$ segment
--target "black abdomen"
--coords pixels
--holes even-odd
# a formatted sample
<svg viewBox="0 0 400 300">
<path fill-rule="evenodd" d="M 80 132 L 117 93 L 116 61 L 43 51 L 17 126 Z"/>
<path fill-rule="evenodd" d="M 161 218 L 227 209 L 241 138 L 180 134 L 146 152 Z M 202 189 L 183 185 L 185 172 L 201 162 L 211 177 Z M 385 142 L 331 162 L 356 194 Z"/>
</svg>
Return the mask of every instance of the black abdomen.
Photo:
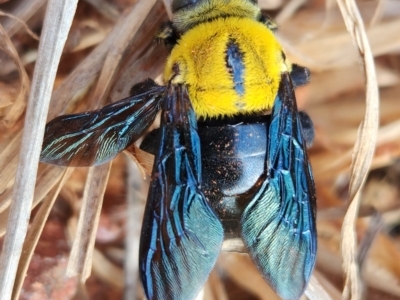
<svg viewBox="0 0 400 300">
<path fill-rule="evenodd" d="M 202 162 L 202 184 L 201 188 L 214 210 L 222 222 L 225 230 L 225 238 L 239 237 L 239 224 L 242 211 L 253 196 L 257 186 L 257 182 L 264 170 L 267 140 L 267 131 L 268 115 L 259 117 L 244 117 L 231 120 L 225 120 L 202 122 L 198 122 L 198 133 L 200 138 Z M 147 135 L 140 148 L 155 155 L 158 148 L 158 128 Z"/>
<path fill-rule="evenodd" d="M 201 142 L 202 164 L 202 189 L 212 206 L 224 225 L 226 237 L 235 237 L 239 236 L 239 223 L 242 212 L 248 202 L 252 197 L 259 178 L 263 172 L 265 164 L 267 130 L 266 123 L 241 123 L 234 125 L 212 126 L 205 125 L 200 123 L 198 130 Z"/>
</svg>

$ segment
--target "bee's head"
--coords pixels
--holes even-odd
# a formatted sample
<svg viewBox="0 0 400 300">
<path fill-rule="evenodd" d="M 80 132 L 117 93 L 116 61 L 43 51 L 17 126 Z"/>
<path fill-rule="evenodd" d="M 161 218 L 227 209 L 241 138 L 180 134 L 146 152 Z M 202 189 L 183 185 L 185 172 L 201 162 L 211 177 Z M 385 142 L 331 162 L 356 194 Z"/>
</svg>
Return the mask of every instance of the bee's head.
<svg viewBox="0 0 400 300">
<path fill-rule="evenodd" d="M 208 0 L 173 0 L 172 3 L 172 12 L 174 13 L 179 10 L 182 9 L 187 8 L 191 6 L 193 6 L 202 2 L 206 2 Z M 255 4 L 257 4 L 257 0 L 246 0 L 249 2 Z M 228 2 L 231 0 L 224 0 L 220 2 Z"/>
<path fill-rule="evenodd" d="M 188 6 L 196 5 L 197 3 L 203 1 L 201 0 L 173 0 L 172 3 L 171 8 L 172 6 L 172 12 L 174 13 L 181 9 L 186 8 L 190 7 Z"/>
<path fill-rule="evenodd" d="M 257 0 L 173 0 L 171 6 L 174 17 L 173 22 L 175 26 L 181 33 L 200 23 L 219 17 L 233 16 L 254 18 L 258 17 L 260 11 L 257 5 Z"/>
</svg>

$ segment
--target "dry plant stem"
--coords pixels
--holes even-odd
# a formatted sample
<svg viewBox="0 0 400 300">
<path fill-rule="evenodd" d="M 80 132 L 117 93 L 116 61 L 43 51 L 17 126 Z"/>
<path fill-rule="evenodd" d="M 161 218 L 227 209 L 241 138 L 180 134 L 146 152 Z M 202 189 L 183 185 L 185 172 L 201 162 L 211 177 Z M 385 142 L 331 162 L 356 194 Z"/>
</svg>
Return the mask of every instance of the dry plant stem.
<svg viewBox="0 0 400 300">
<path fill-rule="evenodd" d="M 305 43 L 298 44 L 295 49 L 287 42 L 283 40 L 283 44 L 286 51 L 295 55 L 297 63 L 306 65 L 313 70 L 320 71 L 338 69 L 351 66 L 358 62 L 357 52 L 353 51 L 350 46 L 350 40 L 348 34 L 340 31 L 329 34 L 324 34 L 325 37 L 309 40 Z M 368 29 L 368 37 L 371 42 L 372 51 L 375 56 L 396 52 L 398 48 L 400 37 L 398 33 L 398 29 L 400 25 L 400 21 L 397 17 L 393 19 L 384 21 Z M 332 41 L 334 41 L 335 47 L 332 47 Z M 308 53 L 312 53 L 312 59 Z M 315 49 L 318 49 L 317 53 Z"/>
<path fill-rule="evenodd" d="M 283 0 L 258 0 L 258 5 L 261 9 L 266 10 L 275 10 L 283 6 L 284 2 Z"/>
<path fill-rule="evenodd" d="M 386 1 L 387 0 L 378 0 L 378 3 L 374 14 L 369 24 L 371 27 L 378 23 L 382 18 L 383 13 L 384 9 L 384 5 Z"/>
<path fill-rule="evenodd" d="M 310 281 L 310 282 L 305 293 L 310 300 L 328 300 L 335 299 L 339 300 L 339 297 L 331 298 L 329 294 L 319 282 L 317 278 L 313 274 Z M 244 245 L 242 239 L 238 238 L 231 239 L 225 240 L 222 247 L 222 251 L 231 252 L 243 253 L 247 253 L 247 250 Z"/>
<path fill-rule="evenodd" d="M 8 185 L 10 181 L 14 178 L 15 174 L 16 167 L 18 160 L 18 154 L 20 149 L 22 136 L 22 132 L 17 132 L 14 138 L 2 152 L 0 158 L 0 170 L 3 170 L 0 174 L 0 194 L 4 192 Z"/>
<path fill-rule="evenodd" d="M 27 236 L 24 243 L 24 252 L 23 252 L 19 263 L 16 280 L 14 286 L 13 292 L 12 299 L 15 300 L 19 299 L 21 288 L 24 281 L 29 264 L 32 258 L 32 256 L 49 215 L 54 203 L 58 196 L 61 189 L 71 174 L 74 169 L 69 167 L 66 171 L 57 186 L 56 186 L 49 192 L 45 198 L 28 231 Z"/>
<path fill-rule="evenodd" d="M 229 239 L 225 239 L 223 243 L 221 251 L 229 252 L 246 253 L 247 253 L 247 251 L 246 247 L 245 247 L 242 239 L 240 238 L 233 238 Z"/>
<path fill-rule="evenodd" d="M 10 56 L 12 60 L 17 67 L 21 83 L 21 86 L 19 94 L 17 98 L 12 105 L 11 109 L 8 112 L 4 118 L 1 118 L 3 123 L 6 127 L 10 127 L 14 125 L 16 121 L 20 118 L 25 108 L 27 99 L 28 97 L 30 81 L 28 76 L 24 68 L 17 52 L 8 36 L 0 24 L 0 49 Z"/>
<path fill-rule="evenodd" d="M 260 274 L 252 262 L 247 254 L 225 253 L 221 253 L 218 259 L 218 264 L 235 283 L 261 300 L 278 300 L 280 299 L 265 281 Z"/>
<path fill-rule="evenodd" d="M 137 12 L 131 9 L 131 12 L 121 16 L 120 20 L 102 43 L 93 50 L 89 55 L 68 77 L 53 93 L 51 104 L 48 115 L 48 120 L 52 119 L 64 112 L 71 100 L 84 94 L 97 77 L 102 67 L 102 62 L 105 58 L 110 48 L 114 45 L 114 41 L 120 34 L 125 29 L 137 18 Z M 16 154 L 20 150 L 21 137 L 22 135 L 19 131 L 10 142 L 6 149 L 3 150 L 0 157 L 0 182 L 0 194 L 4 191 L 9 183 L 13 179 L 15 172 L 18 158 Z"/>
<path fill-rule="evenodd" d="M 361 271 L 362 271 L 365 266 L 367 256 L 376 237 L 379 233 L 383 225 L 383 222 L 382 217 L 380 212 L 375 211 L 370 220 L 368 228 L 361 242 L 360 241 L 358 256 L 358 264 Z"/>
<path fill-rule="evenodd" d="M 125 31 L 136 27 L 139 22 L 137 20 L 138 12 L 134 9 L 127 13 L 122 15 L 119 21 L 101 44 L 95 48 L 91 54 L 74 70 L 53 94 L 52 99 L 52 105 L 49 114 L 48 119 L 51 119 L 57 116 L 65 110 L 72 98 L 77 97 L 88 89 L 89 86 L 94 82 L 103 66 L 102 62 L 105 60 L 111 49 L 115 44 L 119 44 L 116 41 L 117 38 L 124 38 L 124 33 L 128 35 L 132 33 Z M 149 7 L 143 3 L 154 2 L 154 0 L 149 1 L 141 1 L 141 7 Z M 142 11 L 139 15 L 143 13 L 147 15 L 146 11 Z"/>
<path fill-rule="evenodd" d="M 0 260 L 0 294 L 3 300 L 10 299 L 24 240 L 27 230 L 35 184 L 47 113 L 48 108 L 55 77 L 61 55 L 72 21 L 76 8 L 77 0 L 66 1 L 50 0 L 47 8 L 39 50 L 39 54 L 33 78 L 31 91 L 25 120 L 19 164 L 17 170 L 13 196 L 13 201 L 11 205 L 6 235 Z"/>
<path fill-rule="evenodd" d="M 22 136 L 22 131 L 16 133 L 14 137 L 10 142 L 7 147 L 3 150 L 0 156 L 0 170 L 3 170 L 0 174 L 0 195 L 4 192 L 11 180 L 14 178 L 18 161 L 18 154 L 20 149 Z M 5 208 L 0 209 L 0 210 L 4 210 Z"/>
<path fill-rule="evenodd" d="M 104 0 L 84 0 L 94 6 L 102 15 L 113 21 L 117 21 L 119 16 L 119 13 L 116 7 L 110 3 Z"/>
<path fill-rule="evenodd" d="M 173 14 L 171 8 L 171 4 L 172 0 L 163 0 L 164 5 L 165 9 L 166 10 L 170 20 L 172 20 L 173 16 Z"/>
<path fill-rule="evenodd" d="M 79 221 L 77 237 L 74 241 L 67 272 L 69 276 L 80 274 L 83 283 L 90 275 L 96 230 L 98 225 L 98 220 L 100 213 L 102 200 L 107 182 L 109 169 L 99 166 L 90 170 L 90 175 L 87 180 L 83 203 L 83 210 L 80 216 Z M 107 56 L 97 85 L 93 97 L 94 102 L 101 103 L 105 100 L 109 93 L 113 79 L 116 75 L 120 65 L 122 64 L 122 57 L 145 18 L 155 3 L 155 0 L 150 1 L 142 1 L 136 4 L 129 14 L 136 17 L 130 19 L 134 21 L 124 23 L 121 32 L 114 41 L 113 45 L 110 49 Z M 96 193 L 89 188 L 94 184 L 96 189 L 99 189 L 98 184 L 100 181 L 104 186 L 100 186 L 102 193 Z M 109 168 L 109 163 L 105 165 Z"/>
<path fill-rule="evenodd" d="M 195 299 L 196 300 L 204 300 L 204 286 L 202 289 Z"/>
<path fill-rule="evenodd" d="M 37 206 L 40 202 L 51 190 L 54 186 L 60 179 L 63 175 L 64 171 L 62 167 L 56 167 L 48 165 L 47 164 L 44 168 L 43 165 L 39 169 L 37 177 L 37 181 L 35 189 L 33 201 L 32 205 L 32 209 Z M 5 224 L 9 214 L 9 206 L 0 212 L 0 236 L 4 235 L 6 231 L 6 224 Z M 1 199 L 5 195 L 5 202 L 11 202 L 11 195 L 8 195 L 8 192 L 6 192 L 0 196 Z"/>
<path fill-rule="evenodd" d="M 325 290 L 316 277 L 313 275 L 311 278 L 305 294 L 310 300 L 333 300 Z M 337 300 L 341 299 L 337 298 Z"/>
<path fill-rule="evenodd" d="M 32 31 L 24 21 L 15 16 L 11 14 L 0 11 L 0 16 L 2 16 L 7 17 L 12 19 L 16 22 L 20 24 L 23 29 L 34 39 L 38 41 L 39 41 L 40 38 Z"/>
<path fill-rule="evenodd" d="M 376 144 L 379 120 L 379 96 L 373 57 L 368 41 L 361 16 L 354 0 L 337 0 L 338 4 L 343 16 L 347 28 L 359 50 L 361 56 L 363 60 L 366 76 L 366 111 L 364 119 L 360 127 L 357 140 L 354 149 L 349 189 L 349 198 L 351 202 L 348 211 L 345 216 L 342 228 L 342 243 L 341 248 L 343 259 L 343 266 L 346 274 L 345 285 L 343 296 L 344 299 L 361 299 L 363 293 L 357 256 L 357 238 L 355 230 L 356 223 L 360 201 L 360 194 L 371 164 Z"/>
<path fill-rule="evenodd" d="M 339 290 L 334 286 L 332 284 L 329 280 L 316 270 L 315 269 L 311 278 L 309 285 L 305 293 L 310 300 L 320 300 L 324 299 L 341 300 L 341 294 Z M 313 294 L 310 294 L 311 290 L 313 291 Z"/>
<path fill-rule="evenodd" d="M 144 180 L 150 175 L 152 171 L 152 167 L 154 160 L 154 156 L 150 154 L 147 156 L 148 153 L 142 150 L 137 146 L 134 144 L 125 149 L 123 153 L 132 161 L 138 166 L 142 179 Z M 140 160 L 138 156 L 142 155 L 150 159 L 143 161 L 140 157 Z"/>
<path fill-rule="evenodd" d="M 112 285 L 116 287 L 120 290 L 122 290 L 124 286 L 124 276 L 123 271 L 120 267 L 116 265 L 99 250 L 94 248 L 93 255 L 93 272 L 98 278 L 103 280 L 103 282 L 111 283 Z"/>
<path fill-rule="evenodd" d="M 67 268 L 67 276 L 73 276 L 80 275 L 83 283 L 90 276 L 95 238 L 97 230 L 103 198 L 107 183 L 111 166 L 111 162 L 90 168 L 84 192 L 82 208 L 79 218 L 77 233 L 73 244 Z"/>
<path fill-rule="evenodd" d="M 125 300 L 133 300 L 138 299 L 139 281 L 139 264 L 138 266 L 139 258 L 139 243 L 141 231 L 141 227 L 144 210 L 145 198 L 146 193 L 143 190 L 143 180 L 140 175 L 140 170 L 138 165 L 128 157 L 126 158 L 128 175 L 127 184 L 127 225 L 125 240 L 125 248 L 124 271 L 125 282 L 124 297 Z"/>
<path fill-rule="evenodd" d="M 4 21 L 4 28 L 9 36 L 11 37 L 18 32 L 20 28 L 24 26 L 20 21 L 25 22 L 31 18 L 48 0 L 30 0 L 28 1 L 20 1 L 19 4 L 14 11 L 10 13 L 17 18 L 13 19 L 8 19 Z"/>
<path fill-rule="evenodd" d="M 294 13 L 303 5 L 308 1 L 306 0 L 292 0 L 288 2 L 276 17 L 275 20 L 275 22 L 279 25 L 283 24 L 286 21 L 291 18 Z"/>
<path fill-rule="evenodd" d="M 212 299 L 221 300 L 229 300 L 229 298 L 223 282 L 216 269 L 214 269 L 211 273 L 205 287 L 205 295 L 204 299 L 209 300 L 212 296 Z"/>
<path fill-rule="evenodd" d="M 105 99 L 108 95 L 114 78 L 117 74 L 119 68 L 123 62 L 121 59 L 125 51 L 126 50 L 151 9 L 155 5 L 156 0 L 139 1 L 131 11 L 130 15 L 134 15 L 135 17 L 131 19 L 133 21 L 125 24 L 125 26 L 121 28 L 121 32 L 115 40 L 113 45 L 110 49 L 107 56 L 95 91 L 92 99 L 106 100 Z"/>
</svg>

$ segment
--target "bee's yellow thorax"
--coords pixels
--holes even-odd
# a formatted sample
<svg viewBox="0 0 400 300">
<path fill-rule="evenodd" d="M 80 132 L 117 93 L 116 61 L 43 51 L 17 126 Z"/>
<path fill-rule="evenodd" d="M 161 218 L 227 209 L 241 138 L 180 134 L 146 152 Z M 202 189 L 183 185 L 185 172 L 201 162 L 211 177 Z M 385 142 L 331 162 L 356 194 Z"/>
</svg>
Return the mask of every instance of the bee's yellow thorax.
<svg viewBox="0 0 400 300">
<path fill-rule="evenodd" d="M 222 18 L 200 24 L 196 26 L 184 34 L 173 49 L 167 61 L 164 76 L 165 81 L 175 84 L 184 84 L 188 85 L 190 99 L 198 117 L 207 117 L 230 116 L 241 113 L 250 113 L 271 109 L 278 91 L 281 75 L 286 69 L 281 47 L 272 32 L 263 24 L 249 18 L 229 17 L 231 18 Z M 243 69 L 241 73 L 241 84 L 242 92 L 239 93 L 232 74 L 232 70 L 227 66 L 227 51 L 229 43 L 234 43 L 240 52 Z"/>
</svg>

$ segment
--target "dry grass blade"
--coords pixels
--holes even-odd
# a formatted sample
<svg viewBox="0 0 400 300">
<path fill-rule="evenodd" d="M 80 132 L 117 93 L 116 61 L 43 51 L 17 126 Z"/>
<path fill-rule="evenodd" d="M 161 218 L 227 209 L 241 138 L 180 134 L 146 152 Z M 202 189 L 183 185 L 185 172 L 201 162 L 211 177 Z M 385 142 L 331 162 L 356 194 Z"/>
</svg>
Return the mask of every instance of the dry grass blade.
<svg viewBox="0 0 400 300">
<path fill-rule="evenodd" d="M 147 16 L 147 13 L 154 4 L 155 0 L 141 2 L 127 13 L 122 15 L 120 20 L 114 27 L 105 40 L 97 47 L 93 51 L 68 77 L 53 94 L 52 101 L 52 106 L 49 112 L 48 120 L 54 118 L 65 110 L 72 98 L 76 98 L 80 95 L 84 94 L 97 77 L 103 65 L 101 62 L 108 56 L 108 60 L 117 64 L 122 63 L 111 57 L 111 51 L 116 51 L 113 53 L 118 53 L 118 51 L 125 51 L 121 47 L 116 50 L 109 50 L 117 44 L 123 44 L 129 42 L 129 38 L 133 37 L 134 33 L 128 30 L 136 30 L 141 23 L 143 17 Z M 109 84 L 111 79 L 106 77 L 107 73 L 105 73 L 99 81 L 98 87 L 102 89 L 100 82 Z M 92 100 L 101 102 L 102 99 L 97 99 L 102 94 L 98 91 L 96 96 Z M 107 63 L 108 67 L 111 67 L 110 71 L 103 72 L 115 72 L 117 70 L 114 66 Z M 121 58 L 120 53 L 117 58 Z M 140 18 L 136 17 L 140 14 Z M 118 37 L 119 41 L 115 41 Z M 103 93 L 107 92 L 104 89 Z M 106 85 L 107 89 L 110 88 Z"/>
<path fill-rule="evenodd" d="M 276 300 L 280 299 L 264 280 L 252 262 L 247 254 L 229 253 L 222 253 L 218 260 L 218 266 L 222 267 L 232 280 L 236 283 L 241 287 L 257 297 L 262 300 Z"/>
<path fill-rule="evenodd" d="M 77 1 L 60 2 L 56 0 L 51 0 L 48 4 L 41 41 L 39 47 L 39 55 L 32 83 L 22 140 L 21 154 L 15 182 L 13 197 L 7 229 L 7 233 L 4 241 L 3 250 L 0 260 L 0 293 L 3 299 L 10 299 L 24 239 L 26 234 L 34 191 L 36 176 L 43 137 L 47 112 L 56 73 L 61 55 L 77 5 Z"/>
<path fill-rule="evenodd" d="M 398 249 L 386 235 L 379 234 L 375 237 L 375 241 L 370 248 L 368 255 L 369 259 L 365 261 L 362 269 L 365 280 L 370 287 L 380 290 L 392 295 L 396 299 L 400 299 L 400 287 L 398 284 L 398 279 L 400 275 L 400 270 L 398 262 L 400 261 L 400 253 Z"/>
<path fill-rule="evenodd" d="M 125 149 L 124 153 L 138 165 L 141 174 L 143 179 L 144 179 L 148 176 L 150 176 L 152 171 L 154 159 L 154 155 L 148 153 L 142 150 L 138 147 L 135 145 L 133 145 Z"/>
<path fill-rule="evenodd" d="M 85 191 L 84 198 L 83 210 L 79 220 L 77 239 L 75 241 L 71 253 L 71 258 L 68 267 L 68 275 L 73 276 L 77 274 L 81 274 L 81 280 L 85 281 L 90 274 L 92 262 L 92 253 L 94 245 L 95 236 L 99 218 L 102 200 L 107 182 L 110 164 L 92 168 L 89 174 Z M 115 40 L 106 58 L 93 98 L 96 101 L 102 102 L 108 96 L 114 76 L 116 76 L 118 68 L 122 63 L 122 58 L 125 50 L 129 45 L 146 16 L 155 3 L 155 0 L 138 3 L 128 15 L 138 15 L 142 17 L 135 18 L 135 22 L 125 22 L 120 29 L 122 33 Z M 96 193 L 89 188 L 94 184 L 96 185 L 92 188 L 98 189 L 99 181 L 104 185 L 101 186 L 102 192 Z M 93 174 L 95 169 L 99 172 L 95 175 Z M 107 177 L 104 176 L 107 171 Z"/>
<path fill-rule="evenodd" d="M 94 245 L 103 198 L 111 166 L 111 162 L 102 165 L 90 168 L 86 183 L 83 199 L 82 209 L 79 218 L 77 233 L 74 240 L 67 269 L 67 275 L 73 277 L 71 276 L 81 275 L 81 280 L 84 282 L 89 276 L 91 271 Z"/>
<path fill-rule="evenodd" d="M 309 300 L 332 300 L 335 298 L 330 297 L 330 296 L 325 290 L 317 278 L 313 275 L 310 280 L 309 284 L 305 293 Z M 336 298 L 336 299 L 340 299 L 341 298 Z"/>
<path fill-rule="evenodd" d="M 383 8 L 386 1 L 384 0 L 378 0 L 378 5 L 375 11 L 374 15 L 371 20 L 369 24 L 371 26 L 375 25 L 377 23 L 381 20 L 383 11 Z"/>
<path fill-rule="evenodd" d="M 228 239 L 224 240 L 221 251 L 231 252 L 246 253 L 247 253 L 247 251 L 246 247 L 245 247 L 242 239 L 240 238 L 231 238 L 233 239 Z"/>
<path fill-rule="evenodd" d="M 379 213 L 375 211 L 370 220 L 368 229 L 359 246 L 358 257 L 358 264 L 361 271 L 364 268 L 368 254 L 374 241 L 381 229 L 383 225 L 383 222 L 382 217 Z"/>
<path fill-rule="evenodd" d="M 2 152 L 0 158 L 0 168 L 2 171 L 0 174 L 0 193 L 3 193 L 15 175 L 15 172 L 18 161 L 18 152 L 20 149 L 21 144 L 22 132 L 18 132 L 13 139 Z"/>
<path fill-rule="evenodd" d="M 23 28 L 25 22 L 31 18 L 34 14 L 46 4 L 47 0 L 32 0 L 28 1 L 21 1 L 20 5 L 16 6 L 16 9 L 10 13 L 16 18 L 8 19 L 4 22 L 4 28 L 10 37 L 19 31 L 22 26 Z"/>
<path fill-rule="evenodd" d="M 123 63 L 122 58 L 125 51 L 128 47 L 136 33 L 156 1 L 157 0 L 148 0 L 150 1 L 140 2 L 135 5 L 130 14 L 136 15 L 133 22 L 124 23 L 124 26 L 120 28 L 121 33 L 115 41 L 113 47 L 111 47 L 106 58 L 93 98 L 96 99 L 104 99 L 108 94 L 111 88 L 111 84 L 119 68 Z M 140 15 L 140 18 L 136 17 Z"/>
<path fill-rule="evenodd" d="M 32 209 L 37 206 L 40 202 L 50 191 L 54 186 L 60 179 L 64 171 L 62 167 L 59 167 L 47 165 L 41 165 L 39 168 L 32 206 Z M 11 191 L 9 192 L 7 191 L 0 196 L 0 201 L 2 202 L 1 217 L 4 217 L 0 221 L 0 236 L 4 235 L 6 228 L 6 223 L 1 221 L 8 219 L 9 211 L 9 205 L 11 201 Z"/>
<path fill-rule="evenodd" d="M 317 278 L 316 278 L 314 274 L 311 278 L 310 282 L 305 293 L 310 300 L 327 300 L 340 299 L 338 296 L 330 297 L 329 293 L 326 291 L 324 286 L 319 282 Z M 241 238 L 236 238 L 232 239 L 225 240 L 222 247 L 222 251 L 231 252 L 243 253 L 247 253 L 247 249 L 245 247 Z"/>
<path fill-rule="evenodd" d="M 100 12 L 106 17 L 110 19 L 110 20 L 117 21 L 118 17 L 119 17 L 119 13 L 115 6 L 104 0 L 84 0 L 94 6 Z"/>
<path fill-rule="evenodd" d="M 93 259 L 96 263 L 93 266 L 93 270 L 99 278 L 107 278 L 107 282 L 108 282 L 121 289 L 123 288 L 124 280 L 123 281 L 124 276 L 123 272 L 120 268 L 116 266 L 111 262 L 98 250 L 94 248 L 93 255 Z"/>
<path fill-rule="evenodd" d="M 127 170 L 128 174 L 127 183 L 127 218 L 125 242 L 125 249 L 124 272 L 125 280 L 124 299 L 129 300 L 133 300 L 138 299 L 139 283 L 139 264 L 138 266 L 139 258 L 139 242 L 141 231 L 141 227 L 144 210 L 144 206 L 146 199 L 146 192 L 145 191 L 149 182 L 149 175 L 146 185 L 139 175 L 137 174 L 142 172 L 138 164 L 131 160 L 127 156 Z"/>
<path fill-rule="evenodd" d="M 172 20 L 173 15 L 171 7 L 171 1 L 173 0 L 163 0 L 163 1 L 165 8 L 170 20 Z"/>
<path fill-rule="evenodd" d="M 16 280 L 14 286 L 12 298 L 16 300 L 19 299 L 21 288 L 26 275 L 27 270 L 38 241 L 51 210 L 58 195 L 61 189 L 71 174 L 74 168 L 69 168 L 71 169 L 67 169 L 57 186 L 56 186 L 49 192 L 45 198 L 28 231 L 27 236 L 24 243 L 24 251 L 21 257 L 18 268 Z"/>
<path fill-rule="evenodd" d="M 65 110 L 71 100 L 79 97 L 86 93 L 91 84 L 95 81 L 101 69 L 103 60 L 104 60 L 111 46 L 113 46 L 115 38 L 121 33 L 123 28 L 129 26 L 136 17 L 136 13 L 131 12 L 122 16 L 120 20 L 102 43 L 91 52 L 86 58 L 63 82 L 53 93 L 50 107 L 47 119 L 53 119 Z M 0 158 L 0 168 L 2 171 L 0 174 L 0 194 L 4 191 L 9 183 L 14 177 L 18 158 L 17 154 L 20 148 L 22 134 L 17 133 L 2 152 Z"/>
<path fill-rule="evenodd" d="M 284 4 L 284 1 L 282 0 L 258 0 L 258 5 L 263 9 L 276 9 L 280 7 Z"/>
<path fill-rule="evenodd" d="M 204 288 L 203 288 L 194 300 L 205 300 L 204 296 L 205 292 L 204 294 Z"/>
<path fill-rule="evenodd" d="M 358 57 L 356 52 L 350 47 L 351 43 L 351 39 L 348 34 L 341 31 L 335 31 L 325 35 L 327 37 L 322 37 L 299 44 L 293 54 L 295 54 L 297 63 L 305 64 L 314 70 L 322 71 L 325 70 L 339 69 L 351 66 L 358 62 Z M 396 50 L 400 41 L 400 37 L 397 33 L 400 23 L 399 18 L 394 20 L 386 21 L 368 29 L 368 37 L 371 41 L 371 45 L 374 55 L 381 55 L 392 52 Z M 292 52 L 291 48 L 284 46 Z M 332 47 L 333 40 L 335 47 Z"/>
<path fill-rule="evenodd" d="M 207 300 L 211 299 L 222 300 L 229 300 L 225 287 L 220 277 L 216 270 L 213 270 L 210 275 L 206 285 L 205 288 L 204 294 L 204 299 Z"/>
<path fill-rule="evenodd" d="M 4 51 L 12 60 L 17 67 L 19 73 L 20 79 L 20 91 L 18 96 L 14 102 L 9 109 L 7 113 L 2 119 L 3 124 L 7 127 L 11 127 L 18 119 L 22 114 L 25 108 L 30 86 L 30 81 L 17 52 L 8 36 L 0 24 L 0 50 Z"/>
<path fill-rule="evenodd" d="M 36 35 L 27 25 L 24 21 L 15 16 L 14 15 L 3 12 L 0 11 L 0 16 L 4 16 L 12 19 L 16 22 L 20 24 L 29 35 L 34 39 L 39 41 L 39 36 Z"/>
<path fill-rule="evenodd" d="M 324 277 L 318 271 L 314 271 L 313 276 L 311 277 L 309 285 L 305 293 L 310 300 L 322 300 L 324 299 L 329 300 L 327 299 L 336 300 L 340 300 L 341 298 L 340 292 Z"/>
<path fill-rule="evenodd" d="M 351 0 L 337 0 L 340 9 L 344 18 L 346 26 L 359 50 L 364 62 L 364 66 L 366 75 L 366 111 L 364 120 L 359 130 L 359 135 L 357 139 L 353 154 L 353 162 L 351 168 L 351 174 L 349 188 L 350 205 L 343 222 L 342 233 L 343 238 L 342 243 L 343 266 L 346 273 L 346 280 L 343 295 L 345 299 L 362 299 L 362 289 L 359 268 L 357 264 L 357 240 L 355 228 L 360 202 L 360 193 L 367 176 L 372 160 L 376 144 L 379 120 L 379 96 L 373 57 L 368 41 L 361 16 L 355 2 Z"/>
<path fill-rule="evenodd" d="M 303 5 L 308 1 L 304 0 L 292 0 L 280 11 L 279 15 L 276 16 L 275 21 L 278 25 L 282 24 L 293 16 L 294 13 Z"/>
</svg>

